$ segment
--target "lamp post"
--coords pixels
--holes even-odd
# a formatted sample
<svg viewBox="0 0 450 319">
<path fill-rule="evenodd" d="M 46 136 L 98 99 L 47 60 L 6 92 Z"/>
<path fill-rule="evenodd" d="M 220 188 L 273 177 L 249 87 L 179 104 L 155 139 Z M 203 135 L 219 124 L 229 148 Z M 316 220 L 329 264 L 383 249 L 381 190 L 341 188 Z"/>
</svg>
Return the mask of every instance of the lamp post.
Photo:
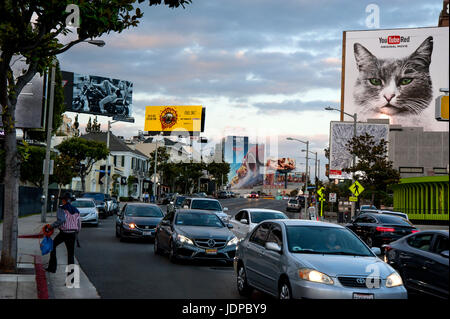
<svg viewBox="0 0 450 319">
<path fill-rule="evenodd" d="M 332 111 L 332 110 L 340 112 L 352 118 L 353 118 L 354 124 L 354 136 L 356 139 L 357 135 L 357 113 L 351 114 L 350 114 L 338 109 L 330 107 L 325 107 L 325 110 Z M 351 216 L 352 218 L 355 214 L 355 202 L 352 202 L 352 207 Z M 356 155 L 353 154 L 353 166 L 355 169 L 356 165 Z M 352 182 L 354 182 L 355 181 L 354 172 L 352 175 Z"/>
<path fill-rule="evenodd" d="M 50 164 L 50 153 L 53 121 L 54 105 L 55 78 L 56 68 L 56 58 L 53 58 L 51 65 L 50 93 L 49 101 L 49 105 L 47 117 L 46 148 L 45 158 L 44 165 L 44 173 L 43 198 L 43 203 L 41 213 L 41 222 L 44 223 L 46 222 L 46 217 L 48 198 L 49 172 Z M 102 40 L 85 40 L 84 42 L 98 46 L 103 47 L 106 43 Z"/>
<path fill-rule="evenodd" d="M 316 196 L 315 194 L 316 199 L 315 203 L 315 207 L 316 213 L 318 210 L 317 193 L 318 186 L 317 183 L 317 173 L 318 165 L 317 167 L 318 161 L 317 157 L 318 153 L 317 152 L 309 151 L 309 153 L 311 153 L 315 154 L 315 186 L 315 190 Z M 306 150 L 302 150 L 302 152 L 306 152 Z"/>
<path fill-rule="evenodd" d="M 309 141 L 304 141 L 297 139 L 289 137 L 288 136 L 287 140 L 293 140 L 306 144 L 306 175 L 305 192 L 306 196 L 305 201 L 305 214 L 308 207 L 308 198 L 309 194 L 308 189 L 308 175 L 309 177 L 308 170 L 308 164 L 309 160 L 308 156 L 309 150 Z"/>
</svg>

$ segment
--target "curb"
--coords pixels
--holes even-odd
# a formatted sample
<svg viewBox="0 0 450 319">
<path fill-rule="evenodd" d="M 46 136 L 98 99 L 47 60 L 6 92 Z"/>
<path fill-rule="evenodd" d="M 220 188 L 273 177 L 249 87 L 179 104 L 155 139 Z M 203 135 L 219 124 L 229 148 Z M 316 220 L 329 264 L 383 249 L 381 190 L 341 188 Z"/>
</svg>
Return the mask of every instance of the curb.
<svg viewBox="0 0 450 319">
<path fill-rule="evenodd" d="M 42 257 L 37 255 L 34 255 L 35 266 L 35 270 L 36 282 L 38 299 L 49 299 L 47 282 L 44 268 L 42 262 Z"/>
</svg>

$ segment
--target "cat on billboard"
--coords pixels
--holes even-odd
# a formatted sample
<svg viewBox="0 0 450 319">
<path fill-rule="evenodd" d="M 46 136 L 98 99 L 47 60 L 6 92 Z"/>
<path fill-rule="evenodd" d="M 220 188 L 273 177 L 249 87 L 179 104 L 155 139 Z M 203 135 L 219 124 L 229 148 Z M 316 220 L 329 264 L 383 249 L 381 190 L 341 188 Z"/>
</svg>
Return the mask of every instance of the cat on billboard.
<svg viewBox="0 0 450 319">
<path fill-rule="evenodd" d="M 110 116 L 116 115 L 130 118 L 132 110 L 132 83 L 127 81 L 101 77 L 95 76 L 80 75 L 75 73 L 73 79 L 73 96 L 71 108 L 67 111 L 89 113 Z"/>
<path fill-rule="evenodd" d="M 358 114 L 358 120 L 363 121 L 370 119 L 389 119 L 390 124 L 398 124 L 405 126 L 423 127 L 428 131 L 448 131 L 448 125 L 435 121 L 435 99 L 441 94 L 439 90 L 448 87 L 449 76 L 448 69 L 449 36 L 447 28 L 434 28 L 395 29 L 387 30 L 349 31 L 344 32 L 344 60 L 343 67 L 345 84 L 341 87 L 344 91 L 343 108 L 345 112 Z"/>
</svg>

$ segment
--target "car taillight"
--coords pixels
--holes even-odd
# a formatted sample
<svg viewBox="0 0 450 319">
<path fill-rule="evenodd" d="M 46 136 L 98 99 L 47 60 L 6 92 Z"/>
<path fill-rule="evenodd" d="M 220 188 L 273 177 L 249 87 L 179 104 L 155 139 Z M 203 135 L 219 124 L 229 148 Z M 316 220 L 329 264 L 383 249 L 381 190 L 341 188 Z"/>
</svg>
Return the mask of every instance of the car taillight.
<svg viewBox="0 0 450 319">
<path fill-rule="evenodd" d="M 375 228 L 377 229 L 376 230 L 380 232 L 393 232 L 396 230 L 393 228 L 379 226 Z"/>
<path fill-rule="evenodd" d="M 419 232 L 419 230 L 412 230 L 411 233 L 414 233 L 412 234 Z"/>
</svg>

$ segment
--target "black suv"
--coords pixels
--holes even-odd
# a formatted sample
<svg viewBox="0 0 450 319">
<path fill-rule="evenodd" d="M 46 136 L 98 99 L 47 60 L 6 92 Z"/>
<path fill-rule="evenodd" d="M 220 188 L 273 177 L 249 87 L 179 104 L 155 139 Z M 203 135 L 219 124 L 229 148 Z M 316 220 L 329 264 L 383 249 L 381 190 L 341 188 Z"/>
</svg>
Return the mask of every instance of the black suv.
<svg viewBox="0 0 450 319">
<path fill-rule="evenodd" d="M 91 198 L 95 201 L 96 207 L 98 210 L 100 215 L 104 218 L 113 214 L 113 210 L 111 210 L 112 204 L 112 200 L 110 196 L 106 194 L 98 192 L 88 192 L 90 193 L 85 193 L 81 195 L 81 198 Z"/>
</svg>

